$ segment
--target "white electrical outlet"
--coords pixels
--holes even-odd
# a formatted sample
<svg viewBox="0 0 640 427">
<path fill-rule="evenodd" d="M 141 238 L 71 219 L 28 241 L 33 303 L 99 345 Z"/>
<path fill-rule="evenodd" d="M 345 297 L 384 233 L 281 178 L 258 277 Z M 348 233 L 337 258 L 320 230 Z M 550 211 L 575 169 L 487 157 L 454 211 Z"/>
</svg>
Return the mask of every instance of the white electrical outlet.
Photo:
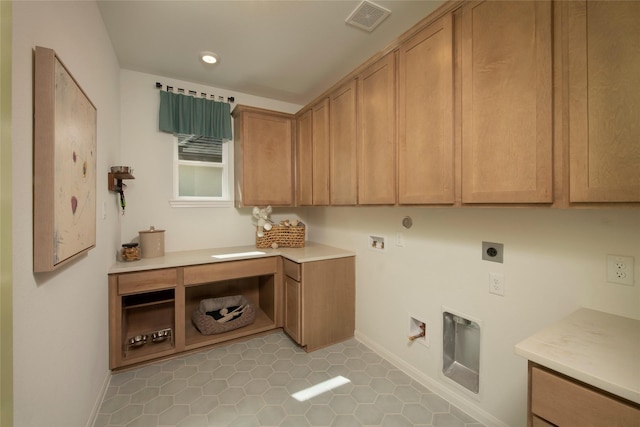
<svg viewBox="0 0 640 427">
<path fill-rule="evenodd" d="M 397 232 L 396 235 L 396 246 L 401 247 L 405 246 L 404 245 L 404 234 L 401 232 Z"/>
<path fill-rule="evenodd" d="M 504 296 L 505 292 L 505 284 L 504 275 L 501 273 L 489 273 L 489 292 L 497 295 Z"/>
<path fill-rule="evenodd" d="M 632 286 L 634 285 L 634 258 L 630 256 L 614 255 L 607 255 L 607 280 L 608 282 Z"/>
</svg>

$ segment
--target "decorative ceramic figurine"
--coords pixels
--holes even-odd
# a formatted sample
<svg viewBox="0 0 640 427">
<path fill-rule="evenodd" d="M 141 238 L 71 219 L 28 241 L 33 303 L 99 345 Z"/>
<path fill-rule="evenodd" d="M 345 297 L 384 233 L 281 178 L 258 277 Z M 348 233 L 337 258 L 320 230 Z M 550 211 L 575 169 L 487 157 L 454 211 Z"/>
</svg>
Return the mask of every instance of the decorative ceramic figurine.
<svg viewBox="0 0 640 427">
<path fill-rule="evenodd" d="M 272 206 L 268 206 L 264 208 L 254 207 L 252 211 L 252 214 L 255 220 L 257 231 L 256 230 L 257 237 L 264 237 L 264 231 L 268 231 L 272 229 L 272 222 L 270 216 L 272 212 Z"/>
</svg>

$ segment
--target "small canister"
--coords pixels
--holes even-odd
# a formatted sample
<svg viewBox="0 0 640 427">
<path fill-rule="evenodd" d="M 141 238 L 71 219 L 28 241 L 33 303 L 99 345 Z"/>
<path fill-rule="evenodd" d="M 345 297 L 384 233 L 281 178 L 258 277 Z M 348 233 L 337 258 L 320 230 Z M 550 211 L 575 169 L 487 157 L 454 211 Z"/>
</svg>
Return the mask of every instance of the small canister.
<svg viewBox="0 0 640 427">
<path fill-rule="evenodd" d="M 149 230 L 140 231 L 139 236 L 142 254 L 142 258 L 151 258 L 165 256 L 164 244 L 165 230 L 157 230 L 152 225 Z"/>
</svg>

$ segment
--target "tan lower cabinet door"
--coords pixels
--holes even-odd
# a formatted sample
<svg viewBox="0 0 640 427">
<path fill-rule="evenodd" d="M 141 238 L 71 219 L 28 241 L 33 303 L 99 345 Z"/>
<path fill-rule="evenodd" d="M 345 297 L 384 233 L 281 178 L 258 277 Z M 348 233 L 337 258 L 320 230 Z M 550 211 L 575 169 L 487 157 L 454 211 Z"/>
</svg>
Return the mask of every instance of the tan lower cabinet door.
<svg viewBox="0 0 640 427">
<path fill-rule="evenodd" d="M 305 345 L 302 341 L 301 326 L 301 286 L 300 282 L 296 281 L 289 277 L 285 277 L 285 287 L 284 291 L 285 297 L 285 302 L 284 306 L 285 310 L 284 321 L 284 329 L 291 338 L 300 345 Z"/>
</svg>

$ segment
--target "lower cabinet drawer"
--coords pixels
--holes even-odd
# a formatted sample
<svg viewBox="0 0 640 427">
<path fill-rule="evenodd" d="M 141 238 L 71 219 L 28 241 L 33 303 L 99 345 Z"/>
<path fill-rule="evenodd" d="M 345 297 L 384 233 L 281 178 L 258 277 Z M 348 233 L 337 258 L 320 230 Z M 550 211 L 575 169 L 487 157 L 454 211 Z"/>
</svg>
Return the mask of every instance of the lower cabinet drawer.
<svg viewBox="0 0 640 427">
<path fill-rule="evenodd" d="M 177 282 L 177 273 L 175 268 L 169 269 L 153 270 L 130 273 L 118 274 L 118 295 L 124 295 L 170 288 L 176 286 Z"/>
<path fill-rule="evenodd" d="M 289 277 L 299 282 L 301 281 L 301 264 L 299 264 L 287 259 L 284 259 L 284 274 Z"/>
<path fill-rule="evenodd" d="M 582 384 L 537 367 L 531 367 L 531 409 L 532 413 L 560 427 L 569 426 L 592 427 L 612 426 L 625 427 L 640 427 L 640 408 L 631 404 L 614 398 L 607 394 L 600 392 Z"/>
</svg>

